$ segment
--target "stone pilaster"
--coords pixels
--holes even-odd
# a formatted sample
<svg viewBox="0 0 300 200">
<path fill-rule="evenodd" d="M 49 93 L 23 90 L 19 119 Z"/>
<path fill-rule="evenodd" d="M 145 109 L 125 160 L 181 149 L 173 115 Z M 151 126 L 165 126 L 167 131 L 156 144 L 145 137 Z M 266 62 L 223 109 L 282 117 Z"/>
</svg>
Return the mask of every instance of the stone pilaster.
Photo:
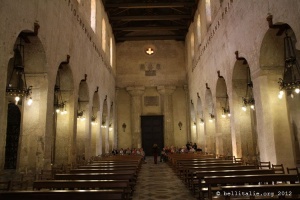
<svg viewBox="0 0 300 200">
<path fill-rule="evenodd" d="M 190 103 L 189 94 L 189 90 L 187 85 L 184 85 L 183 87 L 185 92 L 186 102 L 186 122 L 187 124 L 191 124 L 190 119 Z M 191 133 L 190 126 L 186 126 L 187 141 L 191 141 Z"/>
<path fill-rule="evenodd" d="M 176 87 L 174 86 L 158 86 L 157 89 L 161 96 L 163 106 L 162 106 L 164 117 L 164 131 L 165 129 L 164 137 L 164 141 L 166 146 L 169 146 L 174 145 L 175 140 L 174 139 L 174 126 L 173 113 L 173 109 L 172 94 L 176 89 Z"/>
<path fill-rule="evenodd" d="M 127 87 L 126 89 L 131 96 L 131 103 L 130 101 L 131 107 L 131 125 L 132 143 L 132 147 L 136 147 L 137 148 L 141 147 L 141 123 L 140 118 L 142 111 L 142 96 L 145 90 L 145 87 Z"/>
</svg>

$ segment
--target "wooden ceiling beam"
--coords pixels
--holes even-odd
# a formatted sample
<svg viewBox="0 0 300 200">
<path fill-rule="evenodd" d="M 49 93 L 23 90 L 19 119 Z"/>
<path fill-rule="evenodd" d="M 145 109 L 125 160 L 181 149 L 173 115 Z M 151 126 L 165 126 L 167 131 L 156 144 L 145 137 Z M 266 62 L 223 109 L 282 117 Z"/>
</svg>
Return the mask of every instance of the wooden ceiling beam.
<svg viewBox="0 0 300 200">
<path fill-rule="evenodd" d="M 117 37 L 117 41 L 133 41 L 150 40 L 185 40 L 185 36 L 181 35 L 148 35 L 149 36 L 145 35 L 141 36 L 129 36 Z"/>
<path fill-rule="evenodd" d="M 105 4 L 105 8 L 114 8 L 131 9 L 136 9 L 153 8 L 173 8 L 188 7 L 192 7 L 198 4 L 194 2 L 175 2 L 173 3 L 107 3 Z"/>
<path fill-rule="evenodd" d="M 154 31 L 159 30 L 157 31 L 162 30 L 185 30 L 189 29 L 185 26 L 146 26 L 142 27 L 113 27 L 113 30 L 120 31 L 128 31 L 126 32 L 133 31 Z"/>
<path fill-rule="evenodd" d="M 112 22 L 116 20 L 119 21 L 154 21 L 162 21 L 173 20 L 186 19 L 190 19 L 193 17 L 190 15 L 151 15 L 147 16 L 109 16 L 110 21 L 112 21 Z"/>
</svg>

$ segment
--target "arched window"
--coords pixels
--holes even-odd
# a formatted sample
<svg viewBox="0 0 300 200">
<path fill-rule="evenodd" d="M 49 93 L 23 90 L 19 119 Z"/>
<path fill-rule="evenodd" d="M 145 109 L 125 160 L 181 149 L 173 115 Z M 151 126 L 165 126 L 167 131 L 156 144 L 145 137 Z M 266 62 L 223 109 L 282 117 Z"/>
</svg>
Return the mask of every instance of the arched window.
<svg viewBox="0 0 300 200">
<path fill-rule="evenodd" d="M 200 14 L 198 14 L 197 19 L 197 36 L 198 46 L 201 42 L 201 20 L 200 22 L 201 18 L 200 20 Z"/>
<path fill-rule="evenodd" d="M 95 33 L 96 27 L 96 0 L 91 0 L 91 27 Z"/>
<path fill-rule="evenodd" d="M 104 17 L 102 20 L 102 49 L 105 53 L 106 49 L 106 23 Z"/>
<path fill-rule="evenodd" d="M 191 33 L 190 42 L 190 46 L 191 52 L 190 50 L 192 59 L 194 58 L 194 33 Z"/>
<path fill-rule="evenodd" d="M 206 0 L 206 7 L 205 5 L 206 9 L 206 13 L 207 25 L 209 27 L 210 26 L 212 21 L 211 12 L 211 0 Z"/>
<path fill-rule="evenodd" d="M 110 38 L 110 62 L 111 68 L 113 65 L 113 41 L 111 36 Z"/>
</svg>

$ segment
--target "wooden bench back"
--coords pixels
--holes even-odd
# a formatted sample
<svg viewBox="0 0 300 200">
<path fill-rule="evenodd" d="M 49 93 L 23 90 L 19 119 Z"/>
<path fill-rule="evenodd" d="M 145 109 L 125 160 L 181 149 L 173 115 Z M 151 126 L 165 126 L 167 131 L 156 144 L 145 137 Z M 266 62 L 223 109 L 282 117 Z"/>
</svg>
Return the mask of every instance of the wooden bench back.
<svg viewBox="0 0 300 200">
<path fill-rule="evenodd" d="M 102 199 L 109 200 L 122 200 L 123 198 L 123 190 L 115 189 L 112 189 L 108 190 L 84 190 L 86 191 L 80 190 L 62 190 L 40 191 L 18 191 L 0 192 L 0 199 L 3 200 L 67 200 L 65 199 L 74 200 L 83 200 L 81 199 L 96 200 Z"/>
</svg>

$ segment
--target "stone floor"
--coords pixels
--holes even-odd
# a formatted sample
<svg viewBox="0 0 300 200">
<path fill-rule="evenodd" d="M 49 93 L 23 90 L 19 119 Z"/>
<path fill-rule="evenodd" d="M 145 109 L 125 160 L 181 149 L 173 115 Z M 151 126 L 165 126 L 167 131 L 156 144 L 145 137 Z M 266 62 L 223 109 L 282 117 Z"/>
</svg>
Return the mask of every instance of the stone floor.
<svg viewBox="0 0 300 200">
<path fill-rule="evenodd" d="M 161 199 L 166 200 L 194 200 L 196 199 L 184 184 L 175 174 L 172 170 L 167 164 L 163 162 L 159 162 L 155 165 L 153 161 L 153 157 L 147 157 L 147 163 L 142 165 L 142 166 L 135 189 L 132 200 L 157 200 Z"/>
</svg>

